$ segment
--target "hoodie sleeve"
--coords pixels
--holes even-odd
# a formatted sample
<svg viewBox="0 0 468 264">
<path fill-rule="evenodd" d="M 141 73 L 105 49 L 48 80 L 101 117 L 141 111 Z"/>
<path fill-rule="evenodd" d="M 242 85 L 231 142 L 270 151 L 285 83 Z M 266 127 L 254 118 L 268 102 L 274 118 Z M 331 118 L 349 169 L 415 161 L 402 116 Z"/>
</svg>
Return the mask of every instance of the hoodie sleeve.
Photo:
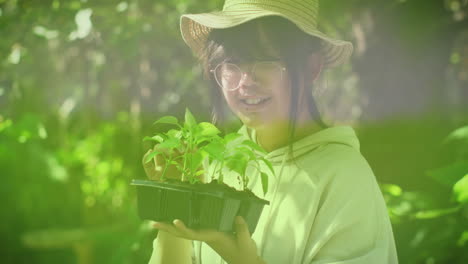
<svg viewBox="0 0 468 264">
<path fill-rule="evenodd" d="M 387 211 L 386 206 L 374 175 L 367 162 L 358 151 L 348 148 L 335 158 L 335 164 L 324 180 L 323 187 L 318 206 L 318 211 L 309 233 L 303 264 L 310 264 L 393 264 L 398 263 L 396 253 L 391 226 Z"/>
</svg>

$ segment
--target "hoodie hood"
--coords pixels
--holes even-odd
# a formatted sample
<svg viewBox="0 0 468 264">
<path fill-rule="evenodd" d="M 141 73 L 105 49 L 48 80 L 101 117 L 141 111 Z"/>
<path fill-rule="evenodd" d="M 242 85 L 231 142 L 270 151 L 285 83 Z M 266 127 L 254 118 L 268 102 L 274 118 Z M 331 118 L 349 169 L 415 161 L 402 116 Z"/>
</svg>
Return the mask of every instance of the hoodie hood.
<svg viewBox="0 0 468 264">
<path fill-rule="evenodd" d="M 359 152 L 360 150 L 360 144 L 355 132 L 351 126 L 334 126 L 322 130 L 305 137 L 293 143 L 293 148 L 294 152 L 288 156 L 289 146 L 285 146 L 272 151 L 264 155 L 264 158 L 268 159 L 272 164 L 280 164 L 284 165 L 285 162 L 289 162 L 319 147 L 329 144 L 343 144 L 355 149 Z M 255 130 L 247 127 L 244 125 L 239 129 L 239 133 L 258 144 Z"/>
</svg>

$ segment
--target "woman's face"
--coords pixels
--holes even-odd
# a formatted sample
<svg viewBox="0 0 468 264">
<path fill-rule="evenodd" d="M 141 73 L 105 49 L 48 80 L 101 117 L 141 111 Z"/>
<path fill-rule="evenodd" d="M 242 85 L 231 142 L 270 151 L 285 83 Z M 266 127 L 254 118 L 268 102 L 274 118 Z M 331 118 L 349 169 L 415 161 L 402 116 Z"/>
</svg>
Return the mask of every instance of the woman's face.
<svg viewBox="0 0 468 264">
<path fill-rule="evenodd" d="M 232 112 L 236 114 L 245 125 L 251 128 L 260 129 L 271 127 L 288 122 L 289 116 L 290 102 L 291 92 L 287 70 L 280 70 L 285 65 L 277 62 L 278 71 L 274 74 L 260 78 L 252 76 L 252 69 L 254 62 L 237 64 L 243 73 L 242 78 L 237 89 L 233 91 L 222 89 L 226 101 Z"/>
<path fill-rule="evenodd" d="M 279 51 L 272 47 L 271 41 L 267 36 L 262 28 L 258 27 L 256 33 L 260 42 L 259 45 L 253 45 L 253 49 L 246 53 L 241 49 L 243 60 L 230 56 L 235 56 L 235 52 L 228 54 L 222 45 L 218 47 L 214 54 L 214 57 L 237 65 L 240 70 L 242 76 L 237 89 L 231 90 L 221 88 L 225 99 L 232 112 L 247 126 L 255 129 L 276 128 L 283 127 L 289 124 L 291 103 L 291 81 L 288 70 L 283 62 L 279 60 Z M 255 64 L 266 60 L 270 61 L 273 57 L 279 67 L 270 76 L 266 77 L 262 74 L 253 74 L 252 70 Z M 304 94 L 304 85 L 308 80 L 301 79 L 297 85 L 302 88 L 298 93 L 298 118 L 306 119 L 310 118 L 307 104 Z M 308 57 L 308 68 L 303 70 L 309 78 L 319 73 L 321 71 L 316 67 L 320 65 L 320 62 L 315 54 Z M 248 57 L 259 57 L 259 60 L 248 59 Z M 262 72 L 267 72 L 255 70 L 255 73 Z M 258 69 L 257 65 L 254 69 Z"/>
</svg>

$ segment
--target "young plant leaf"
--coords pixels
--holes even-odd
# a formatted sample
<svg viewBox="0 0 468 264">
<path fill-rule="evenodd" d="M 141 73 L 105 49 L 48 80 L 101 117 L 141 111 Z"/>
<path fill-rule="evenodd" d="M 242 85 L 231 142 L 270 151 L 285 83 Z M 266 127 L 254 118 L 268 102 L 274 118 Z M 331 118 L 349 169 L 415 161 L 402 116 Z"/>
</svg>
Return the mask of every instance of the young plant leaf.
<svg viewBox="0 0 468 264">
<path fill-rule="evenodd" d="M 211 137 L 221 133 L 217 127 L 210 123 L 206 122 L 202 122 L 197 126 L 199 127 L 201 132 L 201 136 Z"/>
<path fill-rule="evenodd" d="M 209 137 L 200 137 L 196 139 L 195 143 L 196 145 L 200 145 L 201 143 L 210 141 L 212 139 Z"/>
<path fill-rule="evenodd" d="M 218 141 L 214 141 L 212 142 L 211 142 L 207 145 L 203 147 L 202 146 L 202 150 L 206 152 L 212 159 L 220 161 L 223 160 L 223 157 L 225 149 L 224 143 L 223 145 L 222 142 Z"/>
<path fill-rule="evenodd" d="M 155 141 L 159 143 L 163 142 L 164 140 L 164 138 L 163 137 L 159 135 L 156 135 L 152 137 L 145 136 L 147 137 L 144 137 L 143 141 Z"/>
<path fill-rule="evenodd" d="M 468 174 L 467 174 L 453 186 L 453 194 L 455 195 L 456 199 L 459 203 L 468 203 Z"/>
<path fill-rule="evenodd" d="M 468 170 L 468 161 L 462 161 L 458 161 L 447 166 L 440 168 L 430 170 L 426 171 L 426 175 L 434 179 L 440 183 L 448 187 L 451 187 L 465 175 Z"/>
<path fill-rule="evenodd" d="M 262 157 L 260 158 L 264 163 L 265 164 L 266 164 L 269 169 L 272 173 L 273 174 L 275 173 L 271 162 L 266 159 Z"/>
<path fill-rule="evenodd" d="M 153 125 L 158 124 L 168 124 L 179 125 L 178 122 L 177 118 L 173 116 L 164 116 L 162 117 L 153 123 Z"/>
<path fill-rule="evenodd" d="M 268 192 L 268 175 L 266 173 L 262 172 L 261 173 L 261 182 L 264 195 Z"/>
<path fill-rule="evenodd" d="M 197 126 L 197 123 L 195 118 L 188 108 L 186 108 L 185 117 L 185 124 L 184 122 L 185 127 L 189 129 L 190 131 Z"/>
<path fill-rule="evenodd" d="M 250 160 L 256 160 L 257 158 L 257 157 L 254 152 L 253 152 L 251 148 L 245 146 L 239 145 L 241 146 L 237 146 L 235 149 L 237 152 L 244 153 L 242 154 L 248 156 Z"/>
<path fill-rule="evenodd" d="M 146 156 L 144 162 L 147 163 L 153 159 L 153 158 L 159 154 L 163 153 L 159 151 L 154 151 L 152 152 Z"/>
<path fill-rule="evenodd" d="M 194 171 L 198 170 L 198 169 L 201 165 L 203 160 L 203 156 L 202 152 L 198 152 L 192 153 L 191 162 L 191 170 Z"/>
<path fill-rule="evenodd" d="M 166 134 L 170 137 L 173 138 L 181 139 L 183 134 L 182 135 L 182 131 L 174 129 L 169 130 Z"/>
<path fill-rule="evenodd" d="M 465 127 L 461 127 L 452 132 L 444 139 L 443 143 L 446 144 L 450 142 L 461 140 L 462 141 L 468 142 L 468 126 L 463 126 Z"/>
<path fill-rule="evenodd" d="M 180 140 L 176 138 L 170 138 L 166 140 L 158 145 L 158 148 L 161 149 L 173 149 L 178 147 L 181 146 L 181 140 Z"/>
<path fill-rule="evenodd" d="M 242 175 L 244 174 L 247 167 L 247 162 L 248 164 L 246 157 L 240 153 L 236 153 L 235 155 L 228 158 L 225 164 L 229 169 L 238 173 Z"/>
<path fill-rule="evenodd" d="M 251 147 L 251 148 L 256 150 L 262 153 L 267 153 L 264 149 L 257 144 L 251 140 L 244 140 L 241 144 Z"/>
<path fill-rule="evenodd" d="M 232 141 L 241 136 L 239 133 L 228 133 L 230 134 L 225 135 L 224 140 L 226 144 Z"/>
</svg>

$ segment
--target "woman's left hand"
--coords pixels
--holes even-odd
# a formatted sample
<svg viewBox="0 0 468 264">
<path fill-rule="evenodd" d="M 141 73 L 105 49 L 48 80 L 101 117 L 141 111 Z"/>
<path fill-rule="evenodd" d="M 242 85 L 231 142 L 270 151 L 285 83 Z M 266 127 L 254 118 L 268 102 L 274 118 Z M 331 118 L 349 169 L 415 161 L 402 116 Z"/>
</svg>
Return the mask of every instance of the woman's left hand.
<svg viewBox="0 0 468 264">
<path fill-rule="evenodd" d="M 213 230 L 195 230 L 187 228 L 183 222 L 179 220 L 174 220 L 173 225 L 159 222 L 155 222 L 153 226 L 158 229 L 163 230 L 175 236 L 186 239 L 202 241 L 209 245 L 214 250 L 229 264 L 266 264 L 258 255 L 255 241 L 251 237 L 246 223 L 242 217 L 237 216 L 235 222 L 235 228 L 236 234 L 230 234 Z"/>
</svg>

